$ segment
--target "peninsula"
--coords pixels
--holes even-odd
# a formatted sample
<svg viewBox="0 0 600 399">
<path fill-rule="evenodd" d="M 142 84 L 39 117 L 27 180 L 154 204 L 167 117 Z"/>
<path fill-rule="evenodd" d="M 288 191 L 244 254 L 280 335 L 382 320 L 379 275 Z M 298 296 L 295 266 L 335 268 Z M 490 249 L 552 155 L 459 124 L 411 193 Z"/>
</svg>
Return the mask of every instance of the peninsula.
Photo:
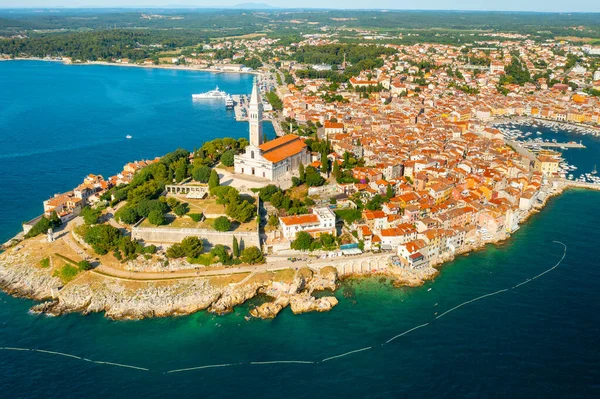
<svg viewBox="0 0 600 399">
<path fill-rule="evenodd" d="M 51 314 L 104 312 L 108 318 L 129 319 L 189 314 L 203 309 L 222 314 L 260 294 L 269 298 L 250 310 L 250 316 L 270 319 L 289 306 L 294 313 L 331 310 L 338 302 L 332 294 L 342 277 L 379 274 L 399 285 L 417 286 L 437 275 L 437 267 L 459 255 L 509 238 L 530 215 L 567 187 L 600 188 L 595 170 L 574 179 L 559 149 L 585 150 L 581 144 L 529 140 L 503 126 L 519 118 L 531 124 L 569 124 L 582 134 L 598 134 L 600 81 L 595 46 L 543 39 L 531 34 L 497 31 L 468 44 L 428 42 L 401 45 L 367 29 L 361 32 L 360 44 L 342 38 L 348 33 L 345 27 L 305 35 L 288 44 L 282 38 L 246 37 L 205 43 L 196 53 L 183 48 L 171 57 L 159 57 L 150 45 L 139 50 L 150 56 L 134 63 L 141 65 L 160 66 L 201 63 L 224 70 L 256 71 L 259 77 L 245 103 L 238 99 L 235 112 L 250 124 L 248 139 L 224 138 L 206 142 L 192 152 L 180 148 L 160 158 L 126 163 L 121 173 L 111 177 L 89 174 L 79 186 L 43 201 L 43 214 L 23 224 L 23 232 L 5 244 L 0 259 L 0 287 L 9 293 L 43 301 L 31 310 Z M 2 57 L 37 57 L 35 39 L 0 42 Z M 262 130 L 263 120 L 272 120 L 279 137 L 268 141 Z M 47 52 L 49 58 L 85 63 L 99 60 Z M 100 61 L 127 65 L 131 60 L 112 56 Z M 232 62 L 242 58 L 252 68 Z"/>
</svg>

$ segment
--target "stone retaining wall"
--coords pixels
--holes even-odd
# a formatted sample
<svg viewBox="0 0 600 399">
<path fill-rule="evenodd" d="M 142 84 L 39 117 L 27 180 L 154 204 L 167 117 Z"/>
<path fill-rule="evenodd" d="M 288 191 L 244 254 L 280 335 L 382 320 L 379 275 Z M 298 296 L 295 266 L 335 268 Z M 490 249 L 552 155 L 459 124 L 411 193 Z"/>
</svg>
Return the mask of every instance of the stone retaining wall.
<svg viewBox="0 0 600 399">
<path fill-rule="evenodd" d="M 260 243 L 258 231 L 250 232 L 221 232 L 205 229 L 184 228 L 146 227 L 136 226 L 132 228 L 132 239 L 137 240 L 142 240 L 146 242 L 151 242 L 169 244 L 178 243 L 188 236 L 195 236 L 204 239 L 205 243 L 211 246 L 219 244 L 231 246 L 234 235 L 237 238 L 238 242 L 243 241 L 245 247 L 254 246 L 260 247 Z"/>
</svg>

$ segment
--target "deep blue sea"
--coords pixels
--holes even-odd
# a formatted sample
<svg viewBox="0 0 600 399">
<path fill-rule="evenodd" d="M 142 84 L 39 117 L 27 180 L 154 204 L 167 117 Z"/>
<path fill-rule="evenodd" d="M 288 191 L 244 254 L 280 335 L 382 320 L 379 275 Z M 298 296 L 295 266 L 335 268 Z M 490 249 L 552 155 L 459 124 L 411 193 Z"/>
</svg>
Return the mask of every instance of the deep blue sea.
<svg viewBox="0 0 600 399">
<path fill-rule="evenodd" d="M 437 279 L 419 288 L 392 288 L 388 282 L 375 279 L 349 281 L 336 293 L 341 303 L 329 313 L 294 315 L 287 308 L 274 321 L 247 320 L 248 304 L 223 317 L 202 312 L 186 317 L 137 321 L 109 321 L 101 315 L 82 316 L 76 314 L 55 318 L 27 314 L 32 301 L 0 295 L 0 348 L 40 349 L 113 364 L 96 363 L 46 352 L 0 350 L 0 398 L 217 398 L 240 397 L 292 398 L 396 398 L 400 397 L 445 398 L 600 398 L 600 264 L 598 248 L 600 217 L 600 193 L 576 190 L 551 200 L 545 211 L 532 217 L 507 243 L 461 257 L 443 267 Z M 39 213 L 41 201 L 53 191 L 68 189 L 89 172 L 113 174 L 128 160 L 162 154 L 178 146 L 193 148 L 203 140 L 220 136 L 245 134 L 246 126 L 234 122 L 220 107 L 192 106 L 188 95 L 210 89 L 216 84 L 231 92 L 249 90 L 252 78 L 243 76 L 94 66 L 74 66 L 29 62 L 0 62 L 0 205 L 0 228 L 5 239 L 14 233 L 20 221 Z M 295 361 L 304 363 L 256 364 L 274 361 Z M 135 136 L 130 142 L 122 139 L 127 133 Z"/>
</svg>

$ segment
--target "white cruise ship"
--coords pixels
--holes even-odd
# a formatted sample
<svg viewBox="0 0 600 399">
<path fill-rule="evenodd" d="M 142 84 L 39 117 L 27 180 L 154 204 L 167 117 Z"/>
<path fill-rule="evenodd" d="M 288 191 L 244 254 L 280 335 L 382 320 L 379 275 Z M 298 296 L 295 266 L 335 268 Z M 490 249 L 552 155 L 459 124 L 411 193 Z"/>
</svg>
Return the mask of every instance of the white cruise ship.
<svg viewBox="0 0 600 399">
<path fill-rule="evenodd" d="M 195 99 L 224 99 L 227 97 L 227 93 L 223 91 L 219 90 L 218 85 L 215 90 L 212 90 L 205 93 L 196 94 L 192 94 L 192 98 Z"/>
</svg>

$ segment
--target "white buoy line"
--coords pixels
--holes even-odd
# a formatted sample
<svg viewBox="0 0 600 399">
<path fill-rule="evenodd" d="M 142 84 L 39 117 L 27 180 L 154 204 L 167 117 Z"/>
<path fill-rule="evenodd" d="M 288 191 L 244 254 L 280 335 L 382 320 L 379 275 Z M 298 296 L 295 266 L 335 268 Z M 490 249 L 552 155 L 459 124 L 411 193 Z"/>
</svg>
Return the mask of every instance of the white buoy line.
<svg viewBox="0 0 600 399">
<path fill-rule="evenodd" d="M 96 361 L 78 356 L 70 354 L 59 352 L 39 349 L 31 348 L 0 347 L 0 350 L 9 351 L 25 351 L 42 353 L 67 357 L 75 359 L 93 363 L 95 364 L 110 365 L 119 367 L 135 369 L 145 371 L 149 371 L 149 369 L 141 367 L 129 365 L 110 362 L 100 361 Z"/>
<path fill-rule="evenodd" d="M 374 347 L 370 346 L 343 353 L 339 355 L 328 357 L 318 361 L 296 360 L 255 361 L 244 363 L 230 363 L 207 365 L 171 370 L 164 372 L 164 374 L 168 374 L 205 369 L 218 368 L 246 365 L 262 365 L 285 364 L 319 364 L 343 357 L 373 349 Z M 544 275 L 557 268 L 562 262 L 566 256 L 567 247 L 563 242 L 557 241 L 552 242 L 563 245 L 564 251 L 560 260 L 552 267 L 539 274 L 520 283 L 510 288 L 503 289 L 483 295 L 462 303 L 454 307 L 435 317 L 432 321 L 416 326 L 397 335 L 388 340 L 379 346 L 383 346 L 401 337 L 421 328 L 427 327 L 436 320 L 458 309 L 463 306 L 480 300 L 489 297 L 515 289 L 528 283 Z M 39 349 L 10 347 L 0 347 L 0 350 L 9 351 L 25 351 L 42 353 L 66 357 L 98 364 L 127 368 L 143 371 L 151 371 L 147 368 L 117 363 L 93 360 L 70 354 L 59 352 Z"/>
</svg>

